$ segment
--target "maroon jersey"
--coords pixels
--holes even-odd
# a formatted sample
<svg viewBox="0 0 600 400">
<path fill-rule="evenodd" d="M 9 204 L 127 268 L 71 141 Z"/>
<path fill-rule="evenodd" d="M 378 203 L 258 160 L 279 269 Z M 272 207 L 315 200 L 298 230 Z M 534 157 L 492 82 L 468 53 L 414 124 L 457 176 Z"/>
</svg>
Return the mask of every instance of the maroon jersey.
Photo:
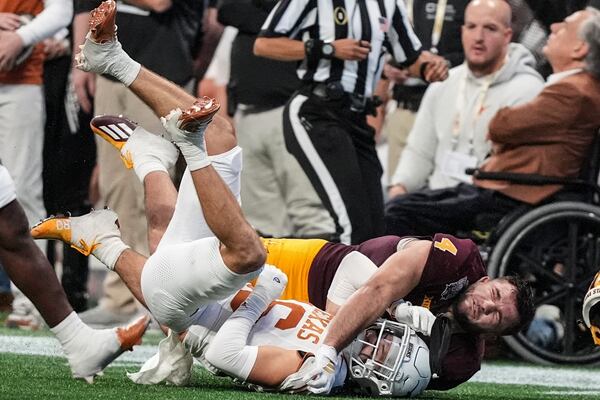
<svg viewBox="0 0 600 400">
<path fill-rule="evenodd" d="M 485 267 L 477 247 L 471 240 L 458 238 L 445 234 L 436 234 L 433 238 L 431 247 L 419 284 L 403 298 L 413 304 L 426 307 L 435 314 L 446 311 L 456 297 L 470 285 L 486 275 Z M 336 272 L 343 258 L 352 251 L 358 251 L 371 259 L 375 265 L 380 266 L 388 258 L 397 251 L 397 246 L 402 237 L 396 236 L 384 236 L 370 240 L 358 245 L 348 245 L 332 243 L 325 244 L 317 254 L 311 266 L 308 279 L 308 290 L 310 302 L 323 310 L 326 304 L 326 295 Z M 427 389 L 449 389 L 466 381 L 479 370 L 483 356 L 484 344 L 479 335 L 469 334 L 453 334 L 449 350 L 442 364 L 441 378 L 431 381 Z"/>
</svg>

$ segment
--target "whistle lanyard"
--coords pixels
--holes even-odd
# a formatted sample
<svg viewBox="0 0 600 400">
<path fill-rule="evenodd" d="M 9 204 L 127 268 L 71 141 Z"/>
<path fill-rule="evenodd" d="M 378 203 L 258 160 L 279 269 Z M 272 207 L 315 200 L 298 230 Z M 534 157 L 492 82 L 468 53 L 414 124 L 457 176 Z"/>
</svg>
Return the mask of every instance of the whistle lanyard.
<svg viewBox="0 0 600 400">
<path fill-rule="evenodd" d="M 435 18 L 431 36 L 431 46 L 430 51 L 435 54 L 439 53 L 437 47 L 440 40 L 444 22 L 446 8 L 447 4 L 447 0 L 438 0 L 436 10 Z M 414 13 L 413 9 L 414 5 L 414 0 L 406 0 L 408 15 L 409 19 L 414 27 Z"/>
<path fill-rule="evenodd" d="M 468 68 L 465 64 L 464 75 L 459 85 L 456 107 L 456 112 L 452 129 L 452 150 L 455 151 L 457 147 L 461 129 L 464 125 L 465 121 L 466 107 L 466 89 L 468 78 Z M 475 106 L 471 109 L 472 115 L 471 129 L 469 131 L 469 154 L 472 155 L 474 151 L 474 134 L 477 121 L 483 112 L 484 110 L 484 104 L 490 87 L 497 75 L 498 72 L 488 75 L 483 82 L 481 89 L 478 94 L 475 102 Z"/>
</svg>

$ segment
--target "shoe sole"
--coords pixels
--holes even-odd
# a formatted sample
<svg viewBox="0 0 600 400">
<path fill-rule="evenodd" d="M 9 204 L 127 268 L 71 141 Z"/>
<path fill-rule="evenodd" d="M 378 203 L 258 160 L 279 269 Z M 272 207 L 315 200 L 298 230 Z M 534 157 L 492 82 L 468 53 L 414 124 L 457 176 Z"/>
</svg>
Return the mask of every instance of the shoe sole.
<svg viewBox="0 0 600 400">
<path fill-rule="evenodd" d="M 116 4 L 114 0 L 108 0 L 101 3 L 96 9 L 92 10 L 90 14 L 89 27 L 91 38 L 94 42 L 101 44 L 112 41 L 116 36 L 116 26 L 115 22 L 116 14 Z"/>
<path fill-rule="evenodd" d="M 134 123 L 122 117 L 108 116 L 96 116 L 90 122 L 90 126 L 94 134 L 96 134 L 114 147 L 120 152 L 122 148 L 130 137 L 136 127 Z M 127 169 L 133 168 L 133 161 L 130 154 L 126 153 L 125 155 L 121 154 L 121 158 Z"/>
<path fill-rule="evenodd" d="M 179 118 L 180 124 L 180 129 L 191 132 L 195 131 L 198 127 L 198 125 L 209 123 L 220 108 L 220 104 L 216 99 L 204 96 L 197 99 L 192 106 L 185 110 Z"/>
</svg>

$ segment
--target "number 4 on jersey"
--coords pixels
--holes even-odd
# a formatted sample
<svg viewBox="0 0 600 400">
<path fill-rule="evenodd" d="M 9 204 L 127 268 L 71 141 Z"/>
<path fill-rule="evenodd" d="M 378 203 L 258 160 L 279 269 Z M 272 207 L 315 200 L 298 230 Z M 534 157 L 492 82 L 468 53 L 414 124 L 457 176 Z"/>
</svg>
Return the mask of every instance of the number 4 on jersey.
<svg viewBox="0 0 600 400">
<path fill-rule="evenodd" d="M 455 256 L 456 256 L 457 252 L 457 248 L 456 247 L 450 239 L 443 237 L 440 242 L 439 240 L 434 242 L 434 247 L 442 251 L 448 252 Z"/>
</svg>

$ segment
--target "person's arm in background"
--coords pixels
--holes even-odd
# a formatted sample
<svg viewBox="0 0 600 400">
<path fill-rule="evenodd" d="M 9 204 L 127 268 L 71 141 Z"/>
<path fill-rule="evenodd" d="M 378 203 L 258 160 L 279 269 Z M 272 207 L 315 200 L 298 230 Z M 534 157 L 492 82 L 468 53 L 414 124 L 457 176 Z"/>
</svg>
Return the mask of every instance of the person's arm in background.
<svg viewBox="0 0 600 400">
<path fill-rule="evenodd" d="M 575 86 L 568 83 L 560 82 L 546 88 L 543 92 L 532 101 L 522 105 L 513 107 L 507 107 L 500 109 L 490 123 L 488 138 L 497 144 L 526 145 L 554 142 L 563 139 L 564 130 L 555 127 L 567 126 L 576 121 L 579 115 L 579 110 L 585 107 L 586 100 Z"/>
<path fill-rule="evenodd" d="M 408 20 L 406 6 L 403 0 L 397 0 L 392 14 L 388 17 L 390 25 L 387 35 L 390 43 L 390 51 L 395 61 L 401 66 L 407 69 L 410 75 L 415 77 L 419 77 L 428 82 L 440 81 L 446 79 L 448 75 L 448 65 L 445 59 L 432 53 L 427 51 L 423 51 L 421 43 L 414 31 L 411 24 Z"/>
<path fill-rule="evenodd" d="M 217 19 L 217 14 L 216 1 L 210 1 L 209 6 L 205 9 L 202 24 L 202 29 L 201 42 L 198 53 L 195 59 L 194 66 L 194 74 L 199 81 L 202 79 L 212 59 L 220 40 L 224 27 Z"/>
<path fill-rule="evenodd" d="M 85 113 L 92 113 L 93 99 L 95 92 L 95 74 L 90 72 L 85 72 L 73 67 L 72 70 L 72 80 L 79 105 Z M 93 4 L 98 2 L 93 1 L 89 2 L 85 6 L 82 3 L 80 9 L 76 4 L 76 13 L 73 21 L 72 32 L 73 30 L 72 39 L 73 48 L 72 53 L 74 57 L 79 51 L 79 47 L 84 41 L 89 28 L 89 10 L 94 8 Z"/>
<path fill-rule="evenodd" d="M 225 26 L 232 26 L 245 33 L 252 34 L 258 34 L 263 24 L 271 9 L 277 4 L 278 0 L 220 0 L 218 4 L 218 21 Z"/>
<path fill-rule="evenodd" d="M 203 78 L 198 83 L 197 91 L 199 95 L 215 98 L 223 105 L 228 104 L 227 95 L 227 87 L 230 77 L 230 64 L 232 43 L 237 34 L 237 29 L 228 25 L 225 29 L 211 62 Z M 227 107 L 221 107 L 218 113 L 223 117 L 231 121 L 231 118 L 229 117 Z"/>
<path fill-rule="evenodd" d="M 0 71 L 7 71 L 12 69 L 18 56 L 25 47 L 34 45 L 53 35 L 61 29 L 69 25 L 73 17 L 73 2 L 70 0 L 44 0 L 44 10 L 39 14 L 29 23 L 11 31 L 9 30 L 0 31 Z"/>
<path fill-rule="evenodd" d="M 434 169 L 435 158 L 438 142 L 435 126 L 435 114 L 433 111 L 436 107 L 435 103 L 438 92 L 437 85 L 431 85 L 425 93 L 413 126 L 407 140 L 407 144 L 403 151 L 398 165 L 395 171 L 392 171 L 391 185 L 388 191 L 388 195 L 389 199 L 405 193 L 419 189 L 425 186 L 429 177 Z"/>
</svg>

